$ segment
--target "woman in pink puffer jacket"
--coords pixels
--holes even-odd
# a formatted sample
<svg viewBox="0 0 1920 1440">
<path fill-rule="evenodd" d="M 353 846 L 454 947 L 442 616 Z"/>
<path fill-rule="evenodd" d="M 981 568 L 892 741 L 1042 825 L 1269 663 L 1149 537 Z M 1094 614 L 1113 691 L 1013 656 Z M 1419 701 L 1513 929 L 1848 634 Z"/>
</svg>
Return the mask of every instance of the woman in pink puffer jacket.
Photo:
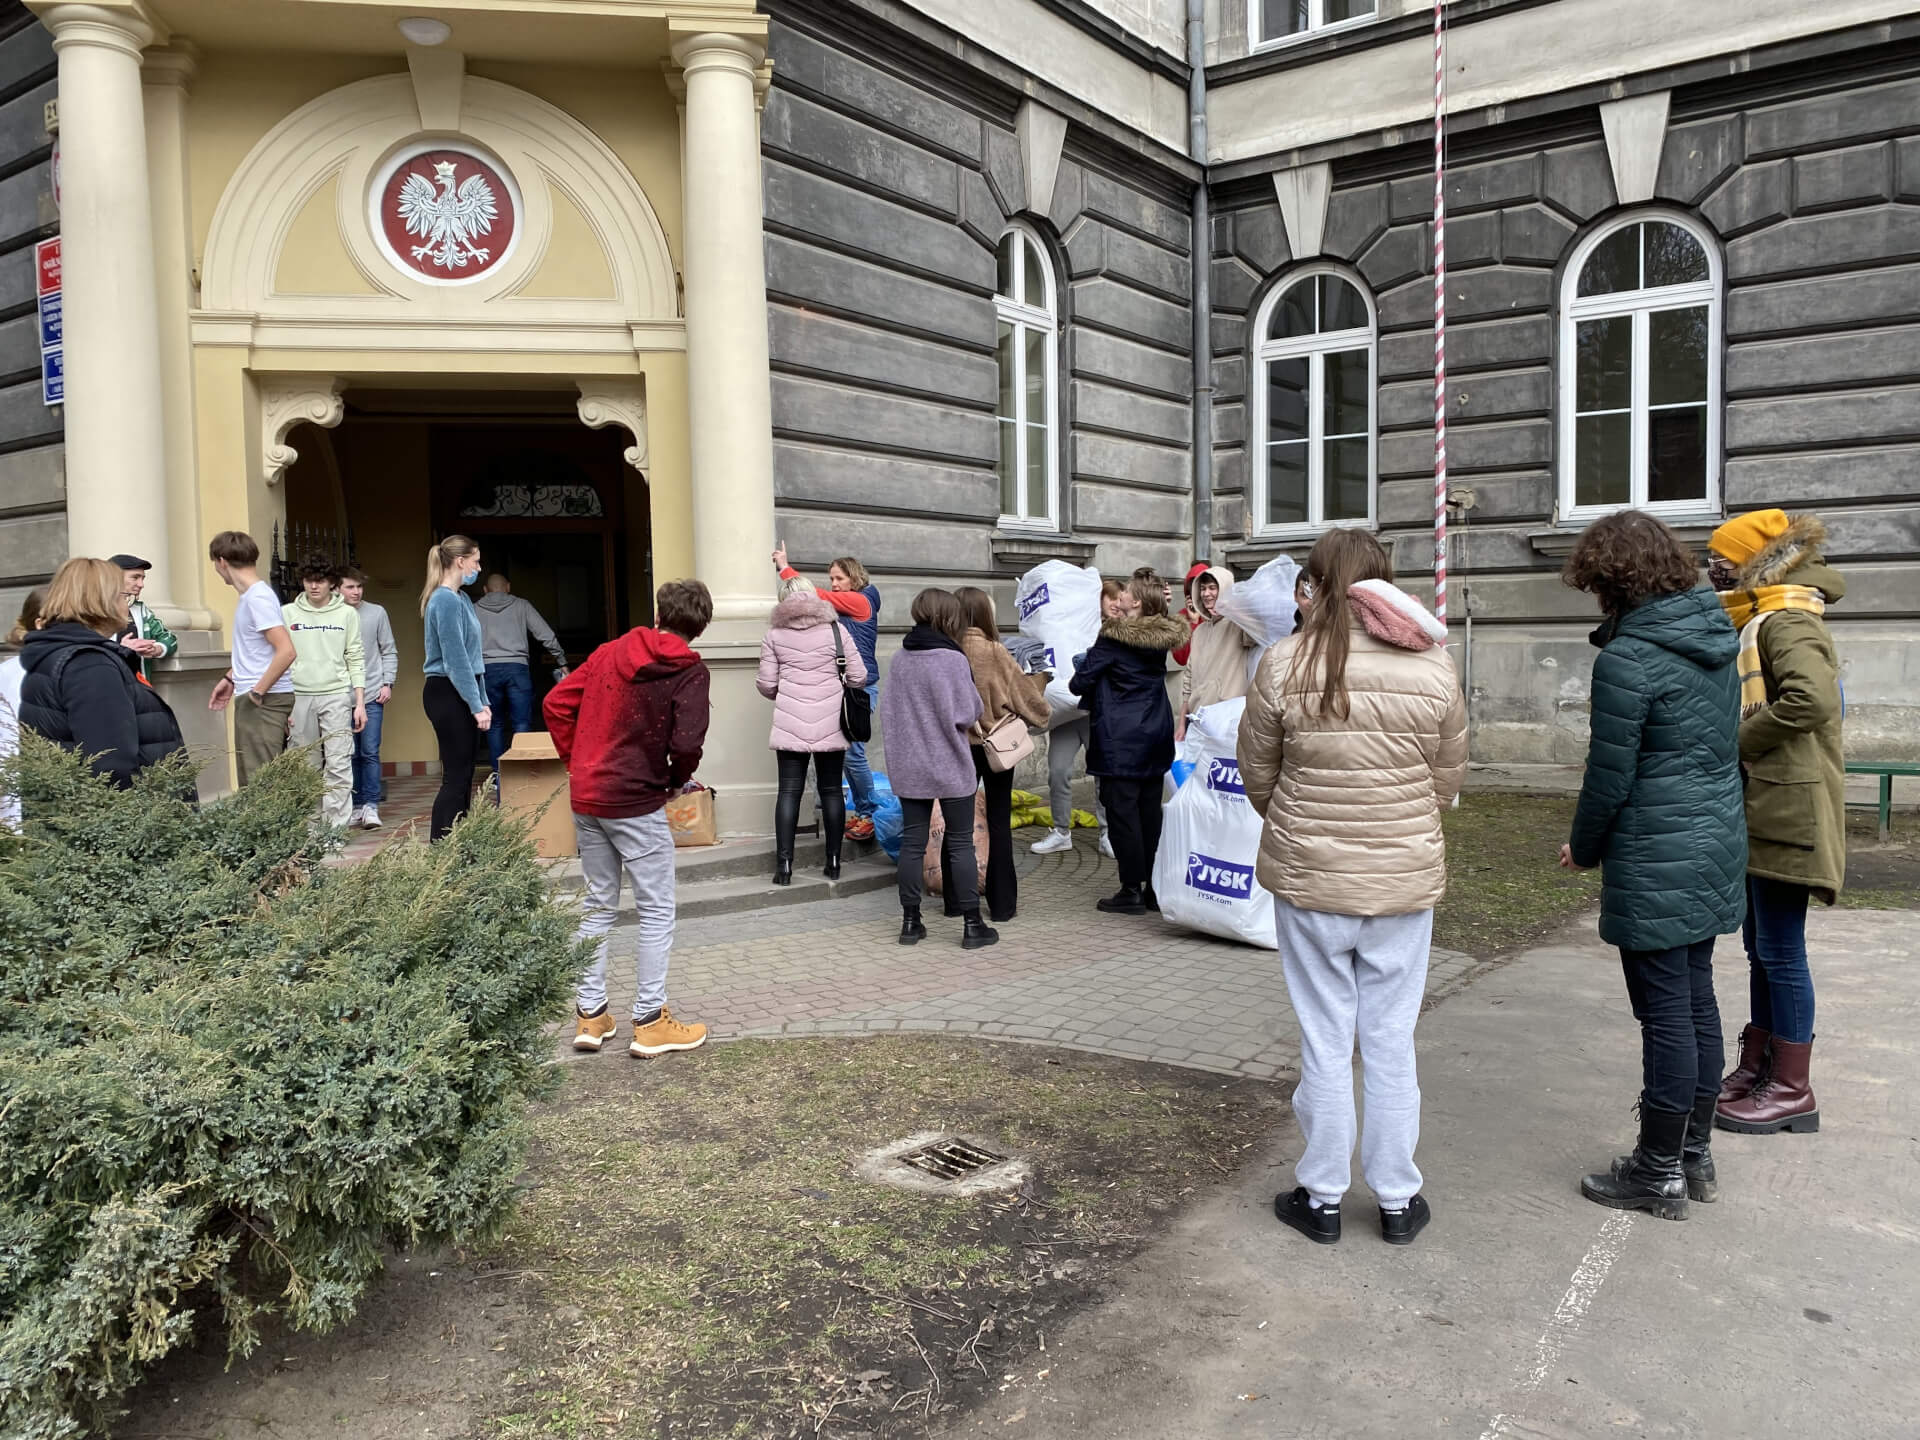
<svg viewBox="0 0 1920 1440">
<path fill-rule="evenodd" d="M 837 621 L 835 612 L 808 581 L 790 581 L 763 640 L 757 682 L 760 692 L 775 703 L 770 745 L 778 760 L 778 790 L 776 802 L 776 884 L 790 885 L 798 820 L 810 759 L 816 774 L 826 852 L 825 877 L 838 879 L 845 820 L 842 772 L 848 742 L 840 726 L 842 681 L 836 663 L 836 637 L 845 663 L 845 685 L 859 689 L 867 683 L 866 667 L 849 633 Z"/>
</svg>

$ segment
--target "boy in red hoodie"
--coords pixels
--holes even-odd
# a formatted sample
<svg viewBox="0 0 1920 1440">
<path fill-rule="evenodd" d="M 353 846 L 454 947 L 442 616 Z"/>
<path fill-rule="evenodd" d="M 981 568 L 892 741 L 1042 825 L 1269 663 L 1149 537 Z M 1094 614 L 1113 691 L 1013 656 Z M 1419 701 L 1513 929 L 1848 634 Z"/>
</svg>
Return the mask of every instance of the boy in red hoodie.
<svg viewBox="0 0 1920 1440">
<path fill-rule="evenodd" d="M 593 965 L 583 976 L 577 998 L 576 1050 L 598 1052 L 618 1027 L 608 1010 L 606 978 L 610 931 L 618 913 L 623 869 L 632 885 L 639 922 L 631 1055 L 647 1058 L 702 1045 L 708 1028 L 675 1020 L 666 1004 L 666 977 L 676 918 L 674 845 L 663 806 L 694 774 L 701 758 L 709 719 L 709 670 L 690 645 L 711 622 L 714 602 L 706 586 L 697 580 L 668 582 L 657 591 L 656 628 L 638 627 L 599 648 L 555 687 L 544 702 L 545 719 L 559 756 L 569 769 L 572 806 L 585 889 L 579 937 L 599 940 Z"/>
</svg>

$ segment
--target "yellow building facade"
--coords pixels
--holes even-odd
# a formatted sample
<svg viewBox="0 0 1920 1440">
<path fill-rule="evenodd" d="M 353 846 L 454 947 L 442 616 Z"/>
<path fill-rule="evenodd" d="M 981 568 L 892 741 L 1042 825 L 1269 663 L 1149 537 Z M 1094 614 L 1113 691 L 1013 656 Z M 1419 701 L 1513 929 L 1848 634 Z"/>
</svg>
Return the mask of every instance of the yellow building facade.
<svg viewBox="0 0 1920 1440">
<path fill-rule="evenodd" d="M 667 5 L 626 0 L 420 0 L 401 6 L 338 0 L 107 0 L 33 5 L 54 38 L 60 81 L 67 355 L 67 479 L 71 553 L 107 554 L 134 546 L 157 561 L 147 598 L 183 634 L 183 668 L 165 682 L 195 744 L 224 753 L 224 729 L 203 696 L 223 669 L 233 597 L 206 562 L 207 538 L 237 528 L 291 553 L 317 538 L 338 554 L 348 541 L 393 620 L 402 660 L 382 754 L 402 766 L 435 758 L 420 699 L 422 557 L 439 534 L 470 532 L 578 652 L 648 618 L 657 581 L 697 574 L 716 594 L 716 622 L 701 646 L 714 670 L 715 727 L 703 776 L 722 792 L 723 824 L 752 829 L 773 787 L 752 666 L 772 591 L 773 496 L 758 124 L 767 84 L 765 25 L 746 2 Z M 223 788 L 225 760 L 209 764 L 207 788 Z"/>
</svg>

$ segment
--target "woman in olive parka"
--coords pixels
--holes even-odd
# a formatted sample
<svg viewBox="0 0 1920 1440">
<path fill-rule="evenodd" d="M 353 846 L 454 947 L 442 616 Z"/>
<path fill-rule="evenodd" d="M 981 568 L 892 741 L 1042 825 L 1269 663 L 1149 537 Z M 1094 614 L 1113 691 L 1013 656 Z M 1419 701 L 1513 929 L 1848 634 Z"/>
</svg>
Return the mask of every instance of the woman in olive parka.
<svg viewBox="0 0 1920 1440">
<path fill-rule="evenodd" d="M 1642 1029 L 1643 1072 L 1639 1145 L 1607 1172 L 1586 1176 L 1582 1193 L 1602 1205 L 1684 1220 L 1689 1201 L 1718 1198 L 1709 1146 L 1725 1053 L 1711 967 L 1715 938 L 1739 927 L 1745 911 L 1746 838 L 1739 771 L 1737 637 L 1717 597 L 1699 582 L 1697 562 L 1665 524 L 1642 512 L 1627 509 L 1593 523 L 1578 542 L 1564 572 L 1565 583 L 1596 596 L 1607 619 L 1591 638 L 1601 651 L 1593 666 L 1588 767 L 1562 865 L 1603 870 L 1601 937 L 1619 949 L 1632 1010 Z"/>
</svg>

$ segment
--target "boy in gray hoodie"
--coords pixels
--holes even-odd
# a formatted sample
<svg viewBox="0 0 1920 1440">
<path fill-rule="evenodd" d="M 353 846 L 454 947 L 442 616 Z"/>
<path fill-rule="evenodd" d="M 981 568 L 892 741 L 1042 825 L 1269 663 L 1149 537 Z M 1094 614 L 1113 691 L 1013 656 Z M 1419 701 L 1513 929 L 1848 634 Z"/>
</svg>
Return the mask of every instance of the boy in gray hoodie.
<svg viewBox="0 0 1920 1440">
<path fill-rule="evenodd" d="M 475 604 L 482 631 L 485 689 L 494 720 L 487 734 L 497 793 L 500 756 L 511 746 L 514 735 L 533 729 L 534 686 L 529 661 L 532 642 L 537 641 L 553 658 L 556 682 L 568 674 L 566 655 L 550 626 L 529 602 L 511 594 L 511 583 L 505 575 L 495 572 L 485 582 L 486 593 Z"/>
<path fill-rule="evenodd" d="M 398 654 L 390 619 L 384 607 L 365 599 L 366 574 L 352 567 L 342 573 L 340 596 L 358 614 L 364 655 L 366 724 L 356 736 L 353 765 L 353 810 L 349 823 L 352 828 L 379 829 L 383 826 L 378 811 L 383 785 L 380 756 L 384 709 L 398 679 Z"/>
</svg>

